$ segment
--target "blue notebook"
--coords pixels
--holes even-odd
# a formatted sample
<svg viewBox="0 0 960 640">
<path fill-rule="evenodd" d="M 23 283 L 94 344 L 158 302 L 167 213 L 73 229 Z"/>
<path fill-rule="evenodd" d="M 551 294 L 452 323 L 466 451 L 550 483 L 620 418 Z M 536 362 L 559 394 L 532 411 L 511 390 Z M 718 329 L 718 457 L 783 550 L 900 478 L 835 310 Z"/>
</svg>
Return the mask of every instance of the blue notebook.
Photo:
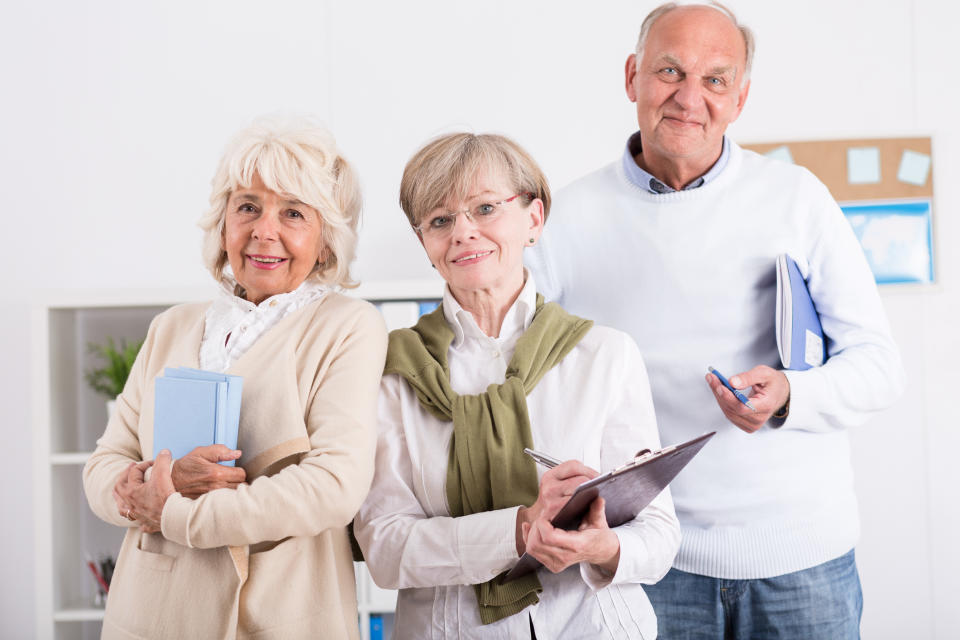
<svg viewBox="0 0 960 640">
<path fill-rule="evenodd" d="M 155 379 L 154 438 L 153 453 L 154 457 L 163 449 L 169 449 L 174 459 L 182 457 L 197 447 L 220 443 L 232 449 L 237 448 L 242 388 L 242 377 L 182 367 L 165 369 L 164 376 Z M 234 460 L 219 463 L 225 466 L 235 466 Z"/>
<path fill-rule="evenodd" d="M 785 369 L 804 370 L 822 365 L 826 359 L 825 343 L 819 316 L 804 279 L 795 261 L 787 253 L 777 257 L 776 336 L 781 361 Z"/>
</svg>

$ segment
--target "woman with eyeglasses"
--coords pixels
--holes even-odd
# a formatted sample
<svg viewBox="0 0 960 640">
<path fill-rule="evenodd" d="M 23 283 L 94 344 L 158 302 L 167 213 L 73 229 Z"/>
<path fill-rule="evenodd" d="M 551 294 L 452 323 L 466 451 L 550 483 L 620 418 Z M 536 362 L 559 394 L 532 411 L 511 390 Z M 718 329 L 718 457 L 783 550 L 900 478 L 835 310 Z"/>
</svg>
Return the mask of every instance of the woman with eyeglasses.
<svg viewBox="0 0 960 640">
<path fill-rule="evenodd" d="M 669 568 L 679 544 L 679 527 L 666 490 L 632 521 L 614 529 L 607 527 L 601 499 L 596 500 L 578 531 L 555 530 L 549 522 L 579 484 L 625 462 L 638 450 L 660 446 L 646 371 L 635 343 L 625 334 L 571 315 L 538 295 L 533 277 L 523 268 L 523 249 L 536 243 L 549 213 L 550 195 L 546 179 L 532 158 L 516 143 L 499 135 L 446 134 L 428 143 L 406 164 L 399 201 L 429 260 L 446 282 L 442 305 L 411 328 L 392 332 L 379 402 L 379 430 L 375 476 L 370 494 L 354 521 L 355 532 L 374 580 L 382 587 L 399 589 L 394 631 L 396 638 L 655 638 L 656 618 L 640 584 L 656 582 Z M 508 584 L 499 579 L 527 551 L 546 567 Z M 566 461 L 547 472 L 523 453 L 527 446 Z"/>
</svg>

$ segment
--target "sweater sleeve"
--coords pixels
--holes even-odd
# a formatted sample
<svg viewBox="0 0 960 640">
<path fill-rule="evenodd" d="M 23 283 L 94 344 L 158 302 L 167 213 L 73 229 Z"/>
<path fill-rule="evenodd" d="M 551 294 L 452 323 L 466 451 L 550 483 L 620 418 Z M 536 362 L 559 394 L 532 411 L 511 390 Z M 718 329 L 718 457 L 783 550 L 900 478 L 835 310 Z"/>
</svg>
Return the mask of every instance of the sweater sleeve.
<svg viewBox="0 0 960 640">
<path fill-rule="evenodd" d="M 371 305 L 357 315 L 351 329 L 330 350 L 331 363 L 316 388 L 306 417 L 310 449 L 297 464 L 289 465 L 274 475 L 261 477 L 234 490 L 219 489 L 192 500 L 175 493 L 166 502 L 161 519 L 163 536 L 187 547 L 206 548 L 280 540 L 289 536 L 312 536 L 330 528 L 347 526 L 368 491 L 373 472 L 376 395 L 386 353 L 386 332 L 382 318 Z M 313 345 L 325 349 L 330 345 Z"/>
<path fill-rule="evenodd" d="M 898 350 L 893 340 L 874 278 L 858 241 L 850 225 L 823 185 L 816 182 L 816 203 L 811 219 L 822 219 L 822 229 L 808 256 L 806 276 L 810 292 L 819 314 L 826 339 L 828 359 L 823 366 L 803 371 L 784 371 L 790 383 L 790 413 L 782 427 L 824 432 L 859 425 L 871 414 L 889 407 L 904 391 L 905 375 Z"/>
<path fill-rule="evenodd" d="M 123 391 L 117 398 L 115 412 L 109 419 L 104 433 L 98 441 L 95 449 L 83 468 L 82 475 L 85 493 L 91 509 L 102 520 L 117 526 L 129 527 L 138 525 L 120 515 L 113 497 L 113 489 L 122 472 L 126 470 L 131 462 L 141 462 L 144 458 L 139 438 L 138 427 L 144 386 L 150 382 L 146 378 L 147 363 L 155 347 L 158 318 L 151 322 L 147 335 L 132 367 Z"/>
<path fill-rule="evenodd" d="M 669 489 L 665 488 L 637 517 L 613 530 L 620 542 L 620 560 L 615 574 L 610 575 L 587 563 L 581 563 L 581 576 L 592 589 L 597 590 L 610 584 L 637 583 L 653 584 L 662 578 L 670 568 L 680 544 L 680 531 Z M 601 445 L 601 471 L 606 472 L 621 465 L 643 449 L 658 450 L 661 446 L 647 372 L 638 348 L 628 335 L 616 332 L 623 339 L 619 349 L 623 354 L 624 367 L 617 386 L 618 393 L 604 424 Z"/>
<path fill-rule="evenodd" d="M 460 584 L 475 584 L 485 582 L 512 566 L 517 560 L 515 533 L 517 507 L 457 517 L 427 514 L 414 489 L 414 470 L 403 429 L 416 429 L 415 425 L 404 425 L 401 412 L 402 394 L 408 391 L 399 375 L 388 375 L 383 378 L 379 403 L 379 435 L 374 483 L 368 499 L 361 508 L 354 523 L 354 530 L 372 576 L 379 586 L 391 589 Z M 446 459 L 431 460 L 430 464 L 447 465 Z"/>
</svg>

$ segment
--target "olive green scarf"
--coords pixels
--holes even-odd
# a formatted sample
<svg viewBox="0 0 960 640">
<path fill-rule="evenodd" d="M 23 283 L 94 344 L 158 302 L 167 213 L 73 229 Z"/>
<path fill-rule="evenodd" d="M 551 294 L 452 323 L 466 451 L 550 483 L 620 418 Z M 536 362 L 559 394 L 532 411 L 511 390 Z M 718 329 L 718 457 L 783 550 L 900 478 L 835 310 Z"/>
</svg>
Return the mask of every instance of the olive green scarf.
<svg viewBox="0 0 960 640">
<path fill-rule="evenodd" d="M 507 369 L 505 383 L 490 385 L 485 393 L 459 396 L 451 387 L 447 353 L 455 334 L 444 318 L 442 307 L 422 317 L 414 327 L 391 332 L 384 374 L 399 373 L 414 390 L 423 408 L 439 419 L 454 422 L 448 465 L 446 489 L 451 515 L 455 517 L 534 503 L 538 496 L 539 483 L 535 462 L 523 453 L 524 447 L 533 447 L 526 398 L 547 371 L 560 362 L 588 331 L 594 323 L 569 314 L 555 303 L 544 304 L 542 295 L 537 294 L 535 315 L 529 327 L 519 339 Z M 474 585 L 483 624 L 488 624 L 517 613 L 537 601 L 542 587 L 534 572 L 520 579 L 501 585 L 499 576 L 483 584 Z"/>
</svg>

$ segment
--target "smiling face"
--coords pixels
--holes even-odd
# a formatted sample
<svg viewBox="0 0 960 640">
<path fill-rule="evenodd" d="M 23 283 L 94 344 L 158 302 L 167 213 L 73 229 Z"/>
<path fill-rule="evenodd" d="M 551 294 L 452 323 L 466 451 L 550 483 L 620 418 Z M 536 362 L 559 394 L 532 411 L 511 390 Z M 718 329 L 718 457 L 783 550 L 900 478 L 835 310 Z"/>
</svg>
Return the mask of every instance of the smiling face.
<svg viewBox="0 0 960 640">
<path fill-rule="evenodd" d="M 652 166 L 685 165 L 693 168 L 693 173 L 701 175 L 718 159 L 722 149 L 722 139 L 727 126 L 739 116 L 747 96 L 750 82 L 743 82 L 746 53 L 743 37 L 733 23 L 719 11 L 706 7 L 680 7 L 660 17 L 651 28 L 640 59 L 631 55 L 626 64 L 626 90 L 631 102 L 635 101 L 645 164 Z"/>
<path fill-rule="evenodd" d="M 223 241 L 230 265 L 237 281 L 245 290 L 247 300 L 258 304 L 270 296 L 295 290 L 311 272 L 324 251 L 322 218 L 317 210 L 286 194 L 279 194 L 267 188 L 259 176 L 255 175 L 249 187 L 239 187 L 229 196 L 225 215 Z"/>
<path fill-rule="evenodd" d="M 478 294 L 488 295 L 495 300 L 510 300 L 518 294 L 524 283 L 522 253 L 525 246 L 529 246 L 539 238 L 544 220 L 542 202 L 535 198 L 529 205 L 522 196 L 501 205 L 502 211 L 490 222 L 478 222 L 461 213 L 455 216 L 452 231 L 440 236 L 428 233 L 419 236 L 431 262 L 447 283 L 454 297 L 463 305 Z M 482 173 L 474 181 L 466 200 L 452 202 L 426 215 L 425 220 L 448 211 L 474 210 L 478 205 L 503 201 L 516 195 L 516 188 L 500 175 Z"/>
</svg>

